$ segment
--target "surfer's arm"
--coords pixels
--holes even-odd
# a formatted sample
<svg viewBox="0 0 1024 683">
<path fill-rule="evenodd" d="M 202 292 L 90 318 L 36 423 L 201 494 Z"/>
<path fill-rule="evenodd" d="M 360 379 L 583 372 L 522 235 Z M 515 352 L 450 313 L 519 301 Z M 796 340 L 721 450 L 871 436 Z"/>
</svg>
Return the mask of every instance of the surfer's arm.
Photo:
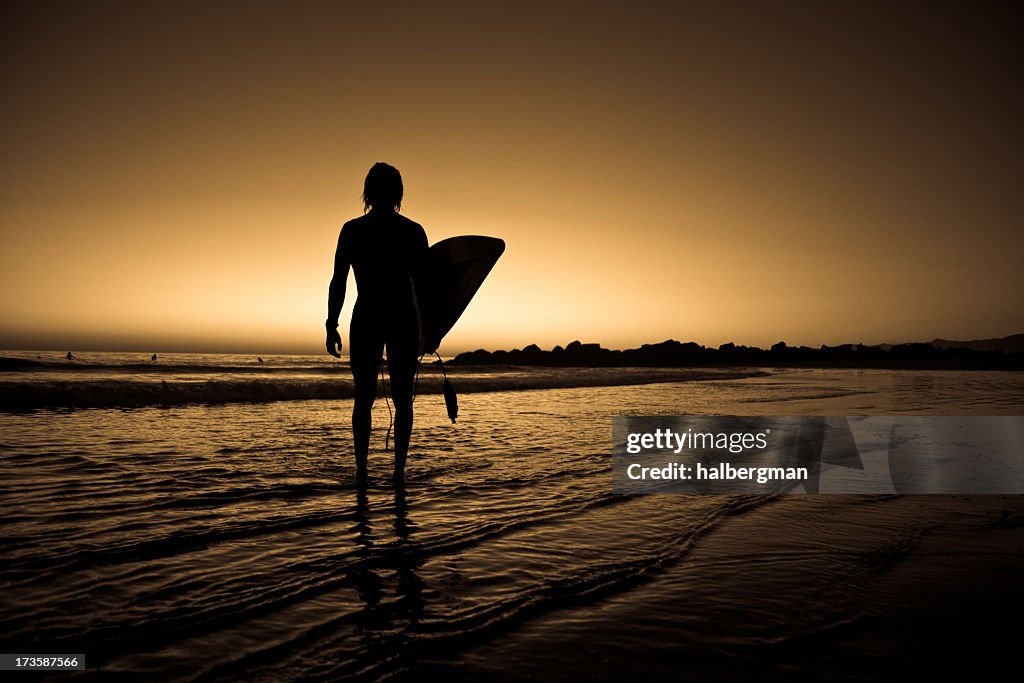
<svg viewBox="0 0 1024 683">
<path fill-rule="evenodd" d="M 348 274 L 351 262 L 348 246 L 348 242 L 345 238 L 345 232 L 344 227 L 339 236 L 334 262 L 333 276 L 329 286 L 328 301 L 328 309 L 326 323 L 327 327 L 336 329 L 345 297 Z"/>
<path fill-rule="evenodd" d="M 348 273 L 351 263 L 344 227 L 339 236 L 335 257 L 334 270 L 328 293 L 328 310 L 326 322 L 326 347 L 329 354 L 340 358 L 342 343 L 338 329 L 338 319 L 344 302 Z"/>
</svg>

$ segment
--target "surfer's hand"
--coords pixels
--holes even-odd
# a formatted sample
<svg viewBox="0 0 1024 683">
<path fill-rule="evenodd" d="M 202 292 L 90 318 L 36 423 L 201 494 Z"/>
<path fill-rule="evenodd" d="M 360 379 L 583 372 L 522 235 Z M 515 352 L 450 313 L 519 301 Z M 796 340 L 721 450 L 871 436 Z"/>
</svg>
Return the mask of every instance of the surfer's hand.
<svg viewBox="0 0 1024 683">
<path fill-rule="evenodd" d="M 326 347 L 329 354 L 340 359 L 340 354 L 342 347 L 342 343 L 339 331 L 337 329 L 327 328 Z"/>
</svg>

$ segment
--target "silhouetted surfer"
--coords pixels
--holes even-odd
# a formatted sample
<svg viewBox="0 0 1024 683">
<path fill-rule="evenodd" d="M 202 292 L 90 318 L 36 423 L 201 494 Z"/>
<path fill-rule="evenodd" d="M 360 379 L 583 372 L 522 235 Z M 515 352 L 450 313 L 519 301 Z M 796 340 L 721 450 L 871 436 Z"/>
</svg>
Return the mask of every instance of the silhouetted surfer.
<svg viewBox="0 0 1024 683">
<path fill-rule="evenodd" d="M 156 353 L 152 354 L 150 361 L 152 363 L 157 363 L 158 359 L 158 357 Z"/>
<path fill-rule="evenodd" d="M 75 360 L 76 356 L 70 351 L 68 351 L 66 355 L 66 359 L 70 361 L 71 360 Z"/>
<path fill-rule="evenodd" d="M 420 331 L 413 284 L 414 269 L 423 259 L 428 247 L 427 237 L 421 225 L 399 215 L 404 186 L 399 171 L 388 164 L 376 163 L 365 178 L 363 197 L 365 215 L 345 223 L 340 233 L 335 258 L 334 272 L 329 291 L 326 347 L 331 355 L 339 357 L 342 345 L 338 329 L 338 319 L 344 300 L 349 266 L 354 271 L 358 293 L 351 320 L 349 357 L 355 385 L 355 397 L 352 425 L 358 479 L 365 480 L 371 427 L 371 409 L 375 399 L 377 376 L 381 366 L 383 349 L 387 348 L 388 368 L 395 407 L 395 482 L 403 481 L 413 419 L 412 391 L 420 343 Z"/>
</svg>

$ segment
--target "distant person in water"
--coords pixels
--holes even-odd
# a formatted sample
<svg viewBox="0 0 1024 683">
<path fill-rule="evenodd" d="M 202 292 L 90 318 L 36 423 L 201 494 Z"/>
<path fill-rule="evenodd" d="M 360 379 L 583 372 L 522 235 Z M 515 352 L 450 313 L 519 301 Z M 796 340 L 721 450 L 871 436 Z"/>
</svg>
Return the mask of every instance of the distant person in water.
<svg viewBox="0 0 1024 683">
<path fill-rule="evenodd" d="M 365 481 L 371 428 L 371 411 L 375 398 L 383 351 L 387 349 L 387 363 L 395 409 L 395 483 L 403 482 L 413 420 L 413 384 L 420 344 L 420 333 L 413 281 L 416 267 L 423 259 L 428 247 L 427 235 L 419 224 L 399 214 L 403 195 L 403 183 L 399 170 L 385 163 L 376 163 L 366 176 L 363 193 L 364 215 L 344 223 L 339 236 L 328 300 L 326 347 L 330 354 L 340 358 L 342 344 L 338 328 L 338 320 L 344 300 L 349 267 L 354 271 L 358 294 L 351 320 L 349 358 L 355 386 L 355 396 L 352 421 L 357 480 Z"/>
<path fill-rule="evenodd" d="M 258 362 L 259 364 L 263 364 L 264 363 L 264 359 L 261 358 L 263 357 L 258 357 Z"/>
<path fill-rule="evenodd" d="M 70 351 L 68 351 L 66 355 L 66 359 L 69 360 L 75 360 L 76 356 Z"/>
<path fill-rule="evenodd" d="M 150 360 L 151 363 L 155 363 L 158 361 L 158 357 L 156 353 L 153 353 Z"/>
</svg>

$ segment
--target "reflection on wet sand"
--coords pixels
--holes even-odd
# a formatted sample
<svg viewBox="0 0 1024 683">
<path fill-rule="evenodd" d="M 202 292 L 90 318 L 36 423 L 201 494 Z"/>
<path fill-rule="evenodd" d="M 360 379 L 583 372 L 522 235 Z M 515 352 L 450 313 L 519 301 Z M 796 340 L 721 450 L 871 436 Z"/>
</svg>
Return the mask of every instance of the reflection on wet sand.
<svg viewBox="0 0 1024 683">
<path fill-rule="evenodd" d="M 354 615 L 353 624 L 371 661 L 392 661 L 392 666 L 400 667 L 411 661 L 412 633 L 420 622 L 424 609 L 424 583 L 417 571 L 423 560 L 419 557 L 416 544 L 412 537 L 417 525 L 410 519 L 408 497 L 404 485 L 394 488 L 391 526 L 394 536 L 390 540 L 375 533 L 367 487 L 363 485 L 355 488 L 355 561 L 346 573 L 362 602 L 362 608 Z"/>
</svg>

